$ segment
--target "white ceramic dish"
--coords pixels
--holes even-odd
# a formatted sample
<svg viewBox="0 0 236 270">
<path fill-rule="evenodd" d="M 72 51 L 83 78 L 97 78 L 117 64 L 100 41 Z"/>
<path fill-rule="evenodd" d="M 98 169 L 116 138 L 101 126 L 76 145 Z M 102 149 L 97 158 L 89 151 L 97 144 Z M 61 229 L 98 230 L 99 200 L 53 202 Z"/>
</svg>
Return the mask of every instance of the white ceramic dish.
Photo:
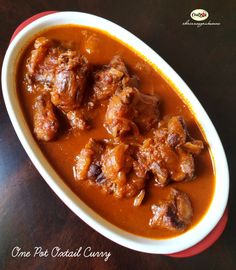
<svg viewBox="0 0 236 270">
<path fill-rule="evenodd" d="M 59 12 L 41 18 L 33 22 L 27 26 L 17 35 L 9 46 L 4 59 L 2 70 L 2 87 L 5 103 L 11 120 L 17 134 L 25 150 L 37 169 L 48 184 L 65 204 L 77 215 L 98 232 L 113 241 L 128 248 L 144 252 L 160 254 L 168 254 L 178 252 L 186 249 L 194 245 L 203 239 L 216 225 L 222 216 L 227 203 L 229 187 L 229 178 L 227 162 L 221 142 L 213 125 L 207 114 L 197 99 L 189 88 L 173 69 L 154 51 L 131 33 L 119 26 L 107 20 L 93 15 L 77 12 Z M 168 79 L 172 81 L 180 93 L 191 106 L 192 110 L 197 117 L 197 119 L 203 129 L 211 150 L 214 161 L 216 180 L 214 196 L 210 206 L 206 214 L 198 224 L 182 235 L 173 238 L 162 240 L 158 240 L 145 238 L 134 235 L 120 229 L 106 221 L 91 209 L 75 195 L 54 170 L 41 152 L 31 133 L 23 115 L 16 92 L 16 86 L 15 77 L 17 62 L 22 51 L 34 35 L 48 27 L 62 24 L 77 24 L 97 28 L 106 31 L 130 46 L 143 55 L 155 65 Z"/>
</svg>

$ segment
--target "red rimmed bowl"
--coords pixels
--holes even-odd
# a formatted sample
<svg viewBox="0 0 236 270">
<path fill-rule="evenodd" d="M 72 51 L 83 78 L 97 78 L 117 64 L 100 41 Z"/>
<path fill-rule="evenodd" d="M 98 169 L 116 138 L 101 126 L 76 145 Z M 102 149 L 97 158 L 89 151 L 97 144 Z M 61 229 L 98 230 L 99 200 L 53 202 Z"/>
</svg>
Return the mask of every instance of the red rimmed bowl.
<svg viewBox="0 0 236 270">
<path fill-rule="evenodd" d="M 36 18 L 32 18 L 25 22 L 25 24 L 18 29 L 19 33 L 12 40 L 6 53 L 2 69 L 2 86 L 5 103 L 11 120 L 17 134 L 23 146 L 34 164 L 44 179 L 65 204 L 77 215 L 93 228 L 106 237 L 128 248 L 144 252 L 159 254 L 171 254 L 176 257 L 191 256 L 208 247 L 211 243 L 215 241 L 219 234 L 223 229 L 227 220 L 227 214 L 223 215 L 227 204 L 229 188 L 229 178 L 227 162 L 221 142 L 217 133 L 212 123 L 207 114 L 197 99 L 189 88 L 179 76 L 160 56 L 144 43 L 125 29 L 109 21 L 99 17 L 88 14 L 77 12 L 59 12 L 43 16 L 44 14 L 38 14 Z M 34 35 L 49 27 L 67 24 L 75 24 L 93 27 L 107 32 L 128 45 L 136 51 L 141 53 L 144 57 L 154 64 L 165 76 L 169 80 L 175 85 L 178 91 L 189 104 L 191 104 L 191 108 L 202 128 L 211 150 L 215 171 L 216 181 L 213 199 L 209 208 L 205 215 L 198 224 L 181 235 L 176 237 L 162 240 L 145 238 L 131 234 L 118 228 L 102 218 L 77 197 L 64 182 L 48 162 L 41 152 L 31 133 L 23 115 L 16 92 L 15 79 L 17 63 L 22 52 Z M 221 219 L 220 229 L 216 235 L 217 225 Z M 195 251 L 189 248 L 195 246 Z M 209 238 L 213 233 L 214 237 Z"/>
</svg>

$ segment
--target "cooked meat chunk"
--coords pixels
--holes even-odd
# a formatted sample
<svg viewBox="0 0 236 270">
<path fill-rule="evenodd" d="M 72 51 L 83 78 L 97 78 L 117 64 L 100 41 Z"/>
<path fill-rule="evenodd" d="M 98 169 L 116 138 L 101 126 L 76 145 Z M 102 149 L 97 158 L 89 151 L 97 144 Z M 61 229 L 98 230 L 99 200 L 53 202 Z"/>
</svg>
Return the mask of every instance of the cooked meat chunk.
<svg viewBox="0 0 236 270">
<path fill-rule="evenodd" d="M 61 109 L 66 113 L 74 110 L 80 107 L 83 96 L 85 90 L 87 74 L 88 70 L 88 65 L 87 61 L 85 57 L 79 55 L 74 51 L 68 50 L 61 54 L 58 59 L 58 66 L 55 74 L 54 83 L 51 93 L 51 99 L 53 104 Z"/>
<path fill-rule="evenodd" d="M 110 193 L 119 198 L 124 197 L 132 197 L 138 194 L 145 186 L 146 177 L 140 177 L 137 175 L 133 166 L 134 158 L 133 160 L 134 150 L 131 146 L 121 143 L 119 144 L 100 142 L 91 139 L 88 143 L 76 158 L 76 164 L 74 170 L 76 180 L 89 180 L 91 183 L 100 185 L 106 193 Z"/>
<path fill-rule="evenodd" d="M 167 138 L 168 144 L 175 147 L 176 146 L 185 143 L 187 134 L 185 124 L 182 118 L 183 117 L 177 116 L 173 117 L 168 121 L 168 136 Z"/>
<path fill-rule="evenodd" d="M 150 219 L 149 224 L 152 228 L 164 228 L 170 230 L 177 230 L 183 231 L 191 224 L 191 220 L 193 215 L 193 211 L 190 200 L 187 194 L 175 189 L 171 189 L 171 191 L 168 199 L 164 201 L 160 201 L 156 204 L 152 205 L 151 209 L 154 216 Z"/>
<path fill-rule="evenodd" d="M 74 111 L 70 111 L 66 114 L 67 118 L 69 121 L 71 127 L 75 129 L 82 130 L 82 131 L 90 129 L 91 127 L 88 120 L 87 119 L 86 120 L 82 110 L 76 110 Z"/>
<path fill-rule="evenodd" d="M 102 167 L 103 173 L 107 180 L 112 191 L 116 197 L 131 197 L 135 195 L 144 185 L 144 179 L 138 178 L 133 171 L 133 168 L 132 147 L 122 143 L 119 143 L 118 145 L 107 147 L 107 148 L 102 157 Z"/>
<path fill-rule="evenodd" d="M 115 146 L 108 147 L 103 155 L 102 159 L 103 169 L 104 175 L 105 173 L 106 178 L 111 179 L 116 179 L 117 183 L 122 182 L 122 181 L 126 182 L 126 179 L 118 176 L 119 172 L 123 171 L 124 173 L 125 174 L 129 172 L 132 166 L 132 157 L 131 159 L 129 152 L 128 154 L 129 146 L 122 143 L 121 143 Z"/>
<path fill-rule="evenodd" d="M 37 139 L 44 141 L 49 141 L 53 139 L 56 135 L 59 127 L 58 121 L 55 115 L 53 106 L 50 100 L 50 99 L 49 95 L 45 94 L 39 95 L 36 99 L 34 106 L 34 132 L 36 135 Z"/>
<path fill-rule="evenodd" d="M 176 151 L 178 151 L 180 163 L 181 171 L 181 173 L 184 173 L 184 176 L 179 178 L 176 175 L 174 179 L 176 181 L 180 181 L 183 179 L 181 178 L 189 179 L 193 179 L 194 177 L 195 167 L 194 163 L 194 159 L 192 155 L 186 152 L 180 148 Z"/>
<path fill-rule="evenodd" d="M 80 107 L 86 85 L 88 69 L 88 64 L 87 59 L 76 51 L 70 49 L 66 49 L 56 42 L 40 36 L 35 42 L 34 47 L 28 60 L 27 67 L 28 73 L 27 71 L 26 79 L 29 87 L 31 87 L 31 90 L 38 89 L 38 85 L 43 85 L 44 87 L 39 88 L 50 92 L 52 103 L 66 113 L 74 110 Z"/>
<path fill-rule="evenodd" d="M 47 52 L 51 45 L 52 45 L 50 40 L 44 37 L 40 37 L 36 39 L 34 45 L 34 50 L 32 50 L 30 58 L 28 59 L 26 67 L 30 75 L 32 75 L 36 72 L 36 68 L 42 63 L 47 53 Z"/>
<path fill-rule="evenodd" d="M 195 168 L 193 154 L 199 154 L 204 144 L 198 140 L 194 140 L 187 135 L 188 133 L 184 120 L 180 117 L 172 117 L 166 124 L 162 124 L 161 127 L 154 131 L 153 137 L 146 139 L 141 146 L 138 153 L 138 161 L 136 164 L 139 174 L 143 175 L 148 172 L 152 175 L 157 185 L 164 186 L 171 180 L 176 181 L 189 180 L 194 178 Z"/>
<path fill-rule="evenodd" d="M 101 161 L 101 156 L 104 150 L 104 146 L 103 142 L 98 142 L 93 139 L 90 139 L 89 141 L 81 151 L 79 155 L 77 156 L 76 157 L 76 163 L 74 167 L 74 176 L 76 180 L 87 180 L 85 179 L 97 180 L 97 178 L 99 178 L 100 173 L 97 172 L 101 172 L 101 166 L 100 159 Z"/>
<path fill-rule="evenodd" d="M 100 69 L 94 73 L 93 78 L 94 82 L 93 89 L 93 95 L 92 100 L 95 101 L 99 100 L 98 101 L 106 99 L 113 95 L 117 89 L 118 89 L 122 86 L 122 82 L 125 83 L 129 78 L 128 72 L 126 67 L 123 61 L 119 55 L 113 57 L 109 64 L 104 66 Z"/>
<path fill-rule="evenodd" d="M 130 133 L 137 133 L 138 131 L 137 127 L 134 122 L 130 119 L 132 116 L 130 113 L 131 106 L 129 106 L 131 102 L 131 98 L 129 97 L 133 94 L 133 89 L 131 88 L 124 88 L 126 89 L 120 92 L 116 92 L 112 97 L 108 105 L 105 117 L 104 125 L 108 132 L 114 136 L 112 137 L 116 137 Z"/>
<path fill-rule="evenodd" d="M 117 145 L 109 145 L 103 155 L 101 160 L 103 173 L 106 178 L 106 184 L 105 188 L 107 192 L 113 193 L 117 197 L 132 197 L 136 195 L 140 190 L 144 188 L 146 179 L 145 177 L 139 177 L 136 173 L 134 166 L 133 167 L 134 161 L 134 153 L 135 149 L 131 145 L 127 145 L 121 142 Z"/>
<path fill-rule="evenodd" d="M 150 130 L 159 119 L 159 112 L 158 107 L 159 101 L 157 97 L 155 96 L 146 95 L 140 92 L 134 87 L 126 87 L 120 91 L 116 91 L 116 93 L 110 99 L 105 117 L 104 125 L 107 130 L 113 137 L 124 136 L 128 134 L 139 134 L 139 128 L 141 132 L 145 132 Z"/>
<path fill-rule="evenodd" d="M 37 89 L 39 84 L 45 86 L 40 88 L 45 90 L 49 90 L 53 84 L 55 74 L 58 63 L 58 56 L 62 53 L 62 49 L 53 41 L 44 37 L 40 37 L 35 40 L 34 46 L 34 50 L 31 51 L 31 55 L 27 60 L 27 64 L 26 66 L 27 70 L 26 77 L 26 81 L 29 89 L 32 91 Z"/>
<path fill-rule="evenodd" d="M 163 161 L 159 148 L 159 144 L 153 139 L 155 138 L 149 138 L 151 139 L 146 139 L 141 146 L 138 153 L 138 162 L 134 165 L 136 165 L 136 169 L 139 173 L 139 175 L 145 175 L 146 173 L 150 173 L 154 180 L 157 185 L 162 187 L 169 183 L 169 172 L 166 165 L 164 159 Z"/>
</svg>

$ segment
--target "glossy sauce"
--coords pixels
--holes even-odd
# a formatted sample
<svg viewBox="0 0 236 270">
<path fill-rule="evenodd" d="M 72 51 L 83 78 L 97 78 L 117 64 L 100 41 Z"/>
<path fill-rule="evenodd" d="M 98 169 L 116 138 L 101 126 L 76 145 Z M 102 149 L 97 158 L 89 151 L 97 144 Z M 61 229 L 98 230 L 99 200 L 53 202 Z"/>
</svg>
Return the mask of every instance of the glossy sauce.
<svg viewBox="0 0 236 270">
<path fill-rule="evenodd" d="M 167 197 L 170 187 L 176 187 L 189 195 L 193 206 L 194 214 L 191 227 L 196 225 L 204 215 L 210 204 L 214 191 L 214 173 L 210 153 L 206 145 L 205 149 L 199 156 L 195 157 L 196 173 L 196 179 L 189 182 L 173 183 L 163 188 L 159 188 L 150 183 L 147 189 L 147 194 L 141 206 L 137 208 L 133 206 L 133 198 L 129 199 L 117 199 L 110 195 L 104 194 L 99 187 L 93 185 L 89 185 L 88 181 L 75 181 L 73 174 L 74 159 L 87 142 L 89 138 L 101 139 L 110 137 L 103 125 L 103 121 L 106 108 L 106 101 L 103 106 L 97 111 L 94 120 L 94 128 L 85 132 L 68 132 L 61 135 L 57 140 L 50 142 L 37 142 L 49 161 L 58 173 L 77 195 L 88 205 L 99 214 L 110 222 L 123 229 L 134 234 L 152 238 L 164 238 L 176 236 L 180 233 L 161 229 L 153 229 L 149 227 L 148 222 L 152 214 L 150 208 L 151 205 L 161 199 Z M 169 115 L 182 115 L 185 119 L 191 135 L 195 138 L 205 140 L 192 113 L 174 89 L 172 85 L 156 70 L 139 55 L 121 42 L 105 33 L 95 29 L 88 28 L 72 25 L 67 26 L 53 27 L 38 35 L 43 36 L 65 42 L 85 55 L 90 63 L 96 65 L 108 64 L 111 58 L 117 54 L 121 55 L 130 72 L 136 74 L 140 80 L 139 90 L 145 93 L 151 94 L 155 93 L 160 97 L 161 103 L 160 109 L 161 117 Z M 17 87 L 20 100 L 27 120 L 32 131 L 33 129 L 33 112 L 32 107 L 35 94 L 28 92 L 23 83 L 23 76 L 26 71 L 25 64 L 33 45 L 33 41 L 25 51 L 19 64 L 17 78 Z M 91 37 L 96 40 L 95 46 L 89 51 L 87 40 Z"/>
</svg>

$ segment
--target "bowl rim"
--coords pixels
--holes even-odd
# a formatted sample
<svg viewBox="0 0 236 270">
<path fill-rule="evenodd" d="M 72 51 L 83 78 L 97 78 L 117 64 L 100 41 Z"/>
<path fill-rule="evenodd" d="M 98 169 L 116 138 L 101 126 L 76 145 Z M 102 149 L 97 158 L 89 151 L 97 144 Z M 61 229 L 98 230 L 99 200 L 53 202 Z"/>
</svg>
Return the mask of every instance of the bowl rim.
<svg viewBox="0 0 236 270">
<path fill-rule="evenodd" d="M 117 243 L 128 248 L 144 252 L 158 254 L 169 254 L 182 251 L 191 247 L 198 243 L 208 235 L 216 225 L 222 216 L 227 204 L 229 189 L 229 174 L 227 162 L 224 150 L 219 137 L 210 119 L 202 106 L 191 90 L 177 73 L 155 52 L 147 45 L 138 38 L 120 26 L 112 22 L 100 17 L 86 13 L 65 11 L 67 12 L 59 12 L 47 15 L 36 20 L 28 25 L 18 33 L 9 46 L 5 55 L 2 68 L 2 87 L 3 95 L 7 110 L 10 118 L 18 137 L 31 160 L 39 172 L 51 188 L 66 205 L 78 216 L 90 226 L 104 236 Z M 25 120 L 19 102 L 17 95 L 13 95 L 16 91 L 14 83 L 11 79 L 15 72 L 12 68 L 12 64 L 17 63 L 16 59 L 23 49 L 23 44 L 26 46 L 31 37 L 49 27 L 63 24 L 75 24 L 88 26 L 102 30 L 107 32 L 132 48 L 154 64 L 161 73 L 175 85 L 175 89 L 191 104 L 191 108 L 198 122 L 201 126 L 212 153 L 215 173 L 215 192 L 211 203 L 203 218 L 193 227 L 186 232 L 176 237 L 165 239 L 150 239 L 129 233 L 115 226 L 103 218 L 85 204 L 65 183 L 51 166 L 42 153 L 33 137 Z"/>
</svg>

